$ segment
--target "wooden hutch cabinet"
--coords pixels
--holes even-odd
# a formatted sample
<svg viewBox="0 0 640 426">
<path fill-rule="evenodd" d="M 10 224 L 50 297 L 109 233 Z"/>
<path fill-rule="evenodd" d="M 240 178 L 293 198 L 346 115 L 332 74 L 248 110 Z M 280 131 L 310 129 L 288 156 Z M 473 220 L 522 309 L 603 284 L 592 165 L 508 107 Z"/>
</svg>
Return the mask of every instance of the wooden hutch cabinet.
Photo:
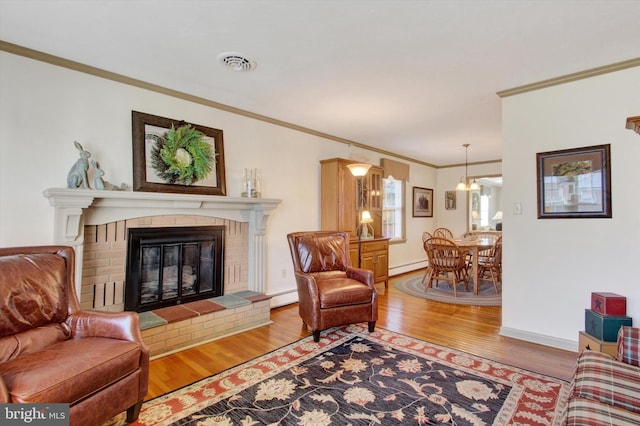
<svg viewBox="0 0 640 426">
<path fill-rule="evenodd" d="M 351 173 L 347 165 L 357 162 L 339 158 L 320 160 L 321 166 L 321 229 L 342 231 L 350 233 L 350 252 L 352 265 L 358 266 L 357 222 L 358 206 L 358 180 Z M 363 179 L 363 191 L 362 210 L 369 210 L 374 221 L 372 225 L 375 238 L 361 239 L 361 255 L 360 264 L 362 268 L 373 270 L 376 283 L 384 282 L 388 287 L 388 238 L 381 237 L 382 215 L 382 185 L 383 169 L 373 165 Z"/>
</svg>

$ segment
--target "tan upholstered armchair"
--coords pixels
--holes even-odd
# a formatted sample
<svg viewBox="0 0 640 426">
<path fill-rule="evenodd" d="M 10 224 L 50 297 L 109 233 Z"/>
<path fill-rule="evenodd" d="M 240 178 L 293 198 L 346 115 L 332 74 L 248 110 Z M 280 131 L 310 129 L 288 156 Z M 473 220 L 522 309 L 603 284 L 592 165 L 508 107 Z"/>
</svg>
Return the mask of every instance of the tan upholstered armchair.
<svg viewBox="0 0 640 426">
<path fill-rule="evenodd" d="M 319 341 L 321 331 L 332 327 L 361 322 L 368 322 L 368 331 L 373 332 L 378 315 L 378 294 L 374 285 L 374 277 L 372 271 L 350 267 L 349 242 L 346 232 L 318 231 L 292 233 L 287 236 L 293 261 L 299 300 L 299 313 L 306 326 L 312 330 L 314 341 Z"/>
<path fill-rule="evenodd" d="M 149 351 L 142 341 L 136 312 L 116 313 L 80 310 L 74 284 L 74 252 L 71 247 L 59 246 L 0 248 L 0 403 L 70 403 L 70 425 L 99 425 L 126 410 L 128 422 L 136 419 L 148 388 Z"/>
</svg>

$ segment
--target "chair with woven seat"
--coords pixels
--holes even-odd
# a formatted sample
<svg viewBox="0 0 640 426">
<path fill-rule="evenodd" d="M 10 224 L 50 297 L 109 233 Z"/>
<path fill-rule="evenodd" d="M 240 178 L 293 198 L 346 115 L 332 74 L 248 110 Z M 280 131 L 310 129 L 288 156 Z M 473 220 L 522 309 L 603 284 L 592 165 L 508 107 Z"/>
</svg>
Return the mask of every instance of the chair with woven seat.
<svg viewBox="0 0 640 426">
<path fill-rule="evenodd" d="M 479 276 L 482 279 L 491 279 L 493 283 L 496 293 L 498 293 L 497 283 L 501 281 L 502 257 L 502 236 L 498 236 L 497 240 L 489 251 L 488 255 L 481 256 L 478 260 Z"/>
<path fill-rule="evenodd" d="M 312 330 L 314 341 L 319 341 L 321 331 L 333 327 L 367 321 L 369 331 L 373 333 L 378 316 L 378 294 L 374 284 L 374 273 L 369 270 L 351 267 L 349 253 L 349 239 L 346 232 L 329 231 L 291 232 L 287 237 L 292 257 L 299 299 L 299 313 L 306 327 Z"/>
<path fill-rule="evenodd" d="M 502 238 L 501 234 L 489 231 L 490 232 L 479 232 L 474 234 L 475 238 L 489 241 L 494 245 L 497 240 Z M 481 250 L 478 253 L 479 260 L 488 257 L 492 255 L 492 248 Z"/>
<path fill-rule="evenodd" d="M 457 284 L 464 283 L 465 291 L 469 291 L 468 283 L 469 281 L 468 268 L 466 260 L 467 256 L 467 251 L 461 248 L 454 242 L 446 238 L 434 237 L 427 240 L 424 244 L 428 259 L 429 265 L 422 282 L 425 286 L 425 291 L 432 287 L 432 282 L 435 278 L 437 287 L 440 280 L 450 281 L 453 287 L 454 297 L 457 297 Z"/>
<path fill-rule="evenodd" d="M 436 228 L 433 233 L 434 238 L 435 237 L 439 237 L 444 238 L 451 240 L 454 238 L 453 232 L 447 228 L 443 227 L 439 227 L 441 228 Z"/>
</svg>

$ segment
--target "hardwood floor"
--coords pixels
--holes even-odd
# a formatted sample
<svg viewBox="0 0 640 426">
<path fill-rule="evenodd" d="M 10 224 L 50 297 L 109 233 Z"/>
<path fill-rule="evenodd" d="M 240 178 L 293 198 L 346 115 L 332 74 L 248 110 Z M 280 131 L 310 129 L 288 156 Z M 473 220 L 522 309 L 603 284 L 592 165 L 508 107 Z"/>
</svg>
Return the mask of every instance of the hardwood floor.
<svg viewBox="0 0 640 426">
<path fill-rule="evenodd" d="M 393 283 L 398 277 L 390 279 L 388 293 L 381 284 L 379 288 L 379 319 L 376 326 L 483 357 L 568 381 L 572 376 L 577 354 L 498 335 L 501 322 L 501 307 L 463 306 L 429 301 L 407 295 L 395 289 Z M 273 309 L 271 313 L 272 324 L 151 361 L 150 368 L 149 390 L 147 400 L 174 390 L 258 356 L 309 335 L 298 315 L 298 308 L 296 304 Z"/>
</svg>

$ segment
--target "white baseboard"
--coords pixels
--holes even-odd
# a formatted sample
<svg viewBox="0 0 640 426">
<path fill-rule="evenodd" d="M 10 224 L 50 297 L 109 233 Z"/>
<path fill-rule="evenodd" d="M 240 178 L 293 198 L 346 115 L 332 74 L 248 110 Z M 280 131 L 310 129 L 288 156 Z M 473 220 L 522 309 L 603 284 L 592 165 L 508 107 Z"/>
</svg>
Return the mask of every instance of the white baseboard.
<svg viewBox="0 0 640 426">
<path fill-rule="evenodd" d="M 526 341 L 551 347 L 574 352 L 578 352 L 578 342 L 564 339 L 561 339 L 549 336 L 506 327 L 501 327 L 499 333 L 500 335 Z"/>
<path fill-rule="evenodd" d="M 298 302 L 298 298 L 297 289 L 291 289 L 293 290 L 286 291 L 271 295 L 271 309 L 278 307 L 287 305 Z"/>
<path fill-rule="evenodd" d="M 389 268 L 389 276 L 395 276 L 425 268 L 428 266 L 426 260 L 409 264 L 401 265 Z"/>
</svg>

